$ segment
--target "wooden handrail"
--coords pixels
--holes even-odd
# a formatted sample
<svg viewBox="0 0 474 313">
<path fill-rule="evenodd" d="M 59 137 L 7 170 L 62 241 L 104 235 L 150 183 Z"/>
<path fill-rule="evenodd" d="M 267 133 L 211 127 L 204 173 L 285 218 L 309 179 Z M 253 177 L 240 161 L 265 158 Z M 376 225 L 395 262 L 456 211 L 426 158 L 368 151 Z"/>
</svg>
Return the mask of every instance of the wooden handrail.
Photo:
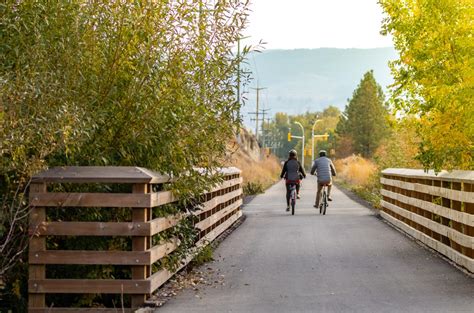
<svg viewBox="0 0 474 313">
<path fill-rule="evenodd" d="M 469 271 L 474 273 L 474 171 L 464 171 L 442 172 L 438 175 L 432 172 L 426 173 L 421 170 L 403 169 L 388 169 L 383 171 L 381 181 L 382 187 L 381 194 L 383 198 L 381 202 L 382 209 L 381 216 L 396 226 L 452 260 Z"/>
<path fill-rule="evenodd" d="M 134 167 L 62 167 L 35 175 L 30 192 L 30 204 L 32 208 L 29 231 L 32 236 L 29 254 L 30 270 L 29 287 L 29 312 L 45 312 L 50 310 L 44 296 L 51 293 L 106 293 L 131 294 L 132 308 L 124 308 L 127 311 L 142 304 L 147 296 L 176 273 L 163 269 L 152 275 L 151 266 L 176 250 L 180 244 L 178 238 L 152 245 L 153 236 L 177 226 L 182 220 L 188 217 L 191 213 L 182 213 L 161 217 L 152 217 L 152 209 L 178 201 L 171 191 L 151 192 L 153 184 L 173 183 L 171 178 L 146 169 Z M 232 168 L 218 170 L 218 174 L 225 175 L 222 183 L 205 192 L 202 197 L 206 199 L 192 214 L 200 220 L 195 226 L 201 233 L 200 240 L 196 242 L 194 251 L 180 263 L 179 268 L 190 262 L 199 247 L 206 245 L 229 227 L 241 216 L 242 192 L 240 170 Z M 79 236 L 95 237 L 130 237 L 132 242 L 132 251 L 109 251 L 85 250 L 46 250 L 47 237 L 64 236 L 66 239 Z M 45 278 L 46 267 L 58 265 L 87 265 L 130 266 L 132 278 L 119 280 L 109 279 L 85 279 Z M 50 220 L 46 214 L 46 210 L 77 210 L 90 208 L 131 209 L 132 221 L 66 221 Z M 66 182 L 75 184 L 106 183 L 132 184 L 132 193 L 80 192 L 47 192 L 47 185 Z M 50 312 L 87 312 L 88 308 L 55 308 Z M 110 312 L 107 308 L 102 312 Z"/>
</svg>

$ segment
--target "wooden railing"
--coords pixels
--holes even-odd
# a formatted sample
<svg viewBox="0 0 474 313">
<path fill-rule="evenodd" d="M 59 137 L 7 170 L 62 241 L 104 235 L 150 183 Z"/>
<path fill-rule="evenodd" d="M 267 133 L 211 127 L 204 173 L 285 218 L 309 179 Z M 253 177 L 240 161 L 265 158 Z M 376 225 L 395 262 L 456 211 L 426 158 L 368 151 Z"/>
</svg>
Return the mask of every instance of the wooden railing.
<svg viewBox="0 0 474 313">
<path fill-rule="evenodd" d="M 383 176 L 381 179 L 383 200 L 381 216 L 396 226 L 430 247 L 436 250 L 469 271 L 474 273 L 474 171 L 464 171 L 442 172 L 437 175 L 420 170 L 400 169 L 387 169 L 382 172 Z"/>
<path fill-rule="evenodd" d="M 147 297 L 168 280 L 177 271 L 191 261 L 193 254 L 189 255 L 176 270 L 171 272 L 165 268 L 153 273 L 152 266 L 171 253 L 179 246 L 180 242 L 176 239 L 152 245 L 152 236 L 176 226 L 186 215 L 186 212 L 164 217 L 153 217 L 153 208 L 175 203 L 177 200 L 171 191 L 163 191 L 163 184 L 170 183 L 170 178 L 143 168 L 131 167 L 65 167 L 52 169 L 34 176 L 30 189 L 30 204 L 32 208 L 30 216 L 30 232 L 32 236 L 29 249 L 29 312 L 81 312 L 80 308 L 58 308 L 47 302 L 46 294 L 108 294 L 131 295 L 131 306 L 123 311 L 130 312 L 144 303 Z M 199 230 L 199 239 L 194 246 L 199 247 L 209 243 L 230 226 L 241 216 L 242 193 L 240 171 L 234 167 L 221 170 L 225 180 L 217 187 L 202 195 L 202 202 L 195 214 L 195 228 Z M 111 236 L 130 237 L 132 242 L 130 251 L 95 251 L 93 246 L 88 250 L 47 250 L 47 240 L 56 236 L 64 236 L 65 240 L 79 236 Z M 131 279 L 75 279 L 47 278 L 47 269 L 58 265 L 104 265 L 125 266 L 131 268 Z M 110 210 L 125 208 L 131 210 L 131 221 L 57 221 L 51 219 L 50 210 L 76 210 L 89 207 Z M 48 185 L 65 184 L 79 184 L 86 187 L 92 184 L 131 184 L 130 193 L 56 192 L 48 191 Z M 93 312 L 116 312 L 116 309 L 94 308 Z"/>
</svg>

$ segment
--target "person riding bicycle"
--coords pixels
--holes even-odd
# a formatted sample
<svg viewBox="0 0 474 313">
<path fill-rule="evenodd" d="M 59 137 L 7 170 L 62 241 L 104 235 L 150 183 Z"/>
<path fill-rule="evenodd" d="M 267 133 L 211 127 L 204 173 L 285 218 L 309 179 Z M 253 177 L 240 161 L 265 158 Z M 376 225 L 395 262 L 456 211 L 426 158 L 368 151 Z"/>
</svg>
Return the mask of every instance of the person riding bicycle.
<svg viewBox="0 0 474 313">
<path fill-rule="evenodd" d="M 321 196 L 321 192 L 324 185 L 328 185 L 328 200 L 332 201 L 330 195 L 332 183 L 332 176 L 336 176 L 336 171 L 331 159 L 328 158 L 325 150 L 321 150 L 319 153 L 319 158 L 315 159 L 310 172 L 313 176 L 316 172 L 318 184 L 316 198 L 314 207 L 318 209 Z"/>
<path fill-rule="evenodd" d="M 302 178 L 306 178 L 306 173 L 300 162 L 298 161 L 297 156 L 297 152 L 294 150 L 290 150 L 288 160 L 284 164 L 281 173 L 280 177 L 285 179 L 286 183 L 286 188 L 287 192 L 286 194 L 287 206 L 286 211 L 289 211 L 290 205 L 290 184 L 295 182 L 296 186 L 297 196 L 298 200 L 300 197 L 299 193 L 300 189 L 300 181 Z"/>
</svg>

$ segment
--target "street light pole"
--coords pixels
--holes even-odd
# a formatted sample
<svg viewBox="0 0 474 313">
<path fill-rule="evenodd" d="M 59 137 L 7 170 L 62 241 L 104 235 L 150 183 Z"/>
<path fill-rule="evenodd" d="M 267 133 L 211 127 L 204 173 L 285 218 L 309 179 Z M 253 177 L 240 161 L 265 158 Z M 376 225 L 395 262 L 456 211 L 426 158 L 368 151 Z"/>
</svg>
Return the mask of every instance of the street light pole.
<svg viewBox="0 0 474 313">
<path fill-rule="evenodd" d="M 302 130 L 302 137 L 301 135 L 302 143 L 302 166 L 304 169 L 304 153 L 305 143 L 304 128 L 302 124 L 298 122 L 293 122 L 296 124 L 300 126 Z"/>
<path fill-rule="evenodd" d="M 317 123 L 321 121 L 323 121 L 319 119 L 315 121 L 312 127 L 311 142 L 312 140 L 312 153 L 311 158 L 312 156 L 312 160 L 313 162 L 315 158 L 314 157 L 314 129 Z"/>
</svg>

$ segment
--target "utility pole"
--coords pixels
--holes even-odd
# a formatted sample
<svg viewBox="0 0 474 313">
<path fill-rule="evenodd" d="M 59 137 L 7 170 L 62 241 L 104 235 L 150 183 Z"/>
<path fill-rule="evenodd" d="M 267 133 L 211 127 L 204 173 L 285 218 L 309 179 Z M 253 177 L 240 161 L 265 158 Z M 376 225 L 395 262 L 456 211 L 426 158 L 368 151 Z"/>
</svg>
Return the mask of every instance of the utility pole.
<svg viewBox="0 0 474 313">
<path fill-rule="evenodd" d="M 267 134 L 269 134 L 269 129 L 265 130 L 262 123 L 262 132 L 262 133 L 264 137 L 264 144 L 266 141 L 268 146 L 272 146 L 271 138 L 269 137 L 267 141 Z M 265 120 L 265 116 L 264 114 L 262 118 L 262 122 L 263 124 L 266 120 L 268 127 L 270 124 L 271 118 L 266 118 Z M 268 108 L 267 111 L 269 110 Z"/>
<path fill-rule="evenodd" d="M 262 109 L 261 111 L 260 109 L 262 116 L 262 147 L 265 148 L 265 145 L 266 137 L 264 125 L 265 125 L 265 117 L 266 113 L 271 109 Z"/>
<path fill-rule="evenodd" d="M 254 113 L 248 113 L 251 114 L 256 114 L 256 118 L 255 119 L 256 123 L 255 134 L 258 141 L 258 136 L 259 110 L 259 94 L 261 90 L 268 89 L 264 87 L 258 87 L 258 83 L 257 85 L 257 88 L 252 88 L 250 89 L 256 90 L 256 112 Z"/>
<path fill-rule="evenodd" d="M 247 114 L 255 114 L 256 116 L 257 117 L 250 120 L 252 121 L 256 121 L 258 126 L 258 122 L 262 121 L 261 128 L 262 146 L 263 147 L 265 147 L 265 130 L 264 128 L 265 116 L 270 109 L 261 109 L 256 112 L 250 112 Z M 257 130 L 256 135 L 258 140 L 258 128 L 255 130 Z M 259 118 L 259 116 L 262 116 L 262 118 Z"/>
</svg>

